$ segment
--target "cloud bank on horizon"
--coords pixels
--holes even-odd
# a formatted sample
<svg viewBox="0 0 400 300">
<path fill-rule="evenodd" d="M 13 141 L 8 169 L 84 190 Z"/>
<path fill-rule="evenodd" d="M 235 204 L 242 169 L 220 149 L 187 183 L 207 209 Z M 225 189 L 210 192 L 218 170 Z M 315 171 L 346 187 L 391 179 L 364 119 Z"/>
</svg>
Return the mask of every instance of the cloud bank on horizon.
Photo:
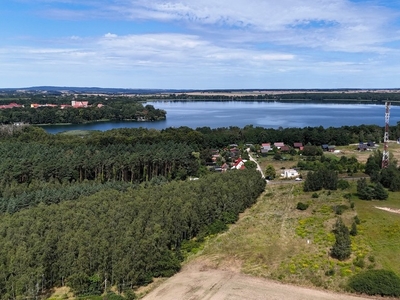
<svg viewBox="0 0 400 300">
<path fill-rule="evenodd" d="M 2 37 L 0 44 L 0 87 L 20 87 L 41 85 L 119 87 L 134 88 L 227 89 L 260 88 L 400 88 L 400 2 L 393 0 L 222 0 L 217 1 L 205 0 L 45 0 L 5 0 L 0 3 L 0 22 Z"/>
</svg>

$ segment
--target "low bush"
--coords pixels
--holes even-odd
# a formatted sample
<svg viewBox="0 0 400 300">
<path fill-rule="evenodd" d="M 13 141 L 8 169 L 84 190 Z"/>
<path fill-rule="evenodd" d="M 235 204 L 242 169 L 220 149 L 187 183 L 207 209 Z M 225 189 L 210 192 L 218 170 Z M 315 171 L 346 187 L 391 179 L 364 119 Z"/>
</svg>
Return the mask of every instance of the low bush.
<svg viewBox="0 0 400 300">
<path fill-rule="evenodd" d="M 306 210 L 309 206 L 308 204 L 300 202 L 298 202 L 296 207 L 298 210 L 302 210 L 302 211 Z"/>
<path fill-rule="evenodd" d="M 350 278 L 348 283 L 348 287 L 353 291 L 359 293 L 363 293 L 369 295 L 376 295 L 385 296 L 400 297 L 400 279 L 394 272 L 386 270 L 368 270 L 368 271 L 358 274 Z"/>
<path fill-rule="evenodd" d="M 312 196 L 312 198 L 319 198 L 319 194 L 317 193 L 313 193 Z"/>
<path fill-rule="evenodd" d="M 333 211 L 334 211 L 336 215 L 342 215 L 343 212 L 348 209 L 348 206 L 344 205 L 337 205 L 333 207 Z"/>
<path fill-rule="evenodd" d="M 338 189 L 343 190 L 344 190 L 350 187 L 350 185 L 348 181 L 343 179 L 339 179 L 337 185 Z"/>
</svg>

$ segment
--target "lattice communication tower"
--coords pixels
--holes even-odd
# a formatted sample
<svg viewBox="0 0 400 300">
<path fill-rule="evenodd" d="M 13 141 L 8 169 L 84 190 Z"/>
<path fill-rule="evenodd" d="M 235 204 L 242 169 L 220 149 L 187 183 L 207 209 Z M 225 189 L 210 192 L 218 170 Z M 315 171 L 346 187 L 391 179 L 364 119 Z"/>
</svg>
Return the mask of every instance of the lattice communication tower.
<svg viewBox="0 0 400 300">
<path fill-rule="evenodd" d="M 385 114 L 385 125 L 384 142 L 384 146 L 382 160 L 382 169 L 387 168 L 389 164 L 389 152 L 388 148 L 389 136 L 389 129 L 390 109 L 390 102 L 386 102 L 385 105 L 386 109 Z"/>
</svg>

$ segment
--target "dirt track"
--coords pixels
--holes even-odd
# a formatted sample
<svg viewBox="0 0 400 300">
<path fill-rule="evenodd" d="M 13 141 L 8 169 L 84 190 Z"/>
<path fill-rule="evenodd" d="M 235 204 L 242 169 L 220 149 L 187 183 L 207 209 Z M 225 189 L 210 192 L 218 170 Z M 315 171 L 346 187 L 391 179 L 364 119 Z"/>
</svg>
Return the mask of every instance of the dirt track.
<svg viewBox="0 0 400 300">
<path fill-rule="evenodd" d="M 348 300 L 375 299 L 373 298 L 366 298 L 317 290 L 281 284 L 273 281 L 247 276 L 231 270 L 225 270 L 211 269 L 201 263 L 192 262 L 185 266 L 181 272 L 170 278 L 142 299 L 147 300 L 240 300 L 308 300 L 312 299 L 319 300 Z"/>
</svg>

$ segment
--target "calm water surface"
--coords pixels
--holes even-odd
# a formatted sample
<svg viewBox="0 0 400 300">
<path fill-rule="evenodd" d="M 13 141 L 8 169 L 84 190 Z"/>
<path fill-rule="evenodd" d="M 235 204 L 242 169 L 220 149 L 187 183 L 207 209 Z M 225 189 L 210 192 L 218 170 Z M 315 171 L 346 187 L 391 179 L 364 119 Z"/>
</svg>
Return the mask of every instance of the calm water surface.
<svg viewBox="0 0 400 300">
<path fill-rule="evenodd" d="M 104 131 L 117 128 L 137 128 L 142 127 L 146 128 L 163 129 L 170 127 L 186 126 L 192 128 L 207 126 L 213 128 L 235 126 L 242 127 L 250 125 L 268 128 L 305 127 L 310 126 L 337 127 L 348 125 L 374 124 L 384 127 L 384 119 L 385 109 L 384 105 L 344 104 L 313 104 L 291 103 L 239 102 L 203 102 L 150 102 L 156 108 L 167 110 L 167 117 L 166 121 L 150 122 L 102 122 L 80 125 L 52 126 L 44 126 L 43 128 L 50 133 L 56 133 L 71 130 L 97 130 Z M 400 106 L 392 106 L 390 124 L 395 125 L 400 118 Z"/>
</svg>

